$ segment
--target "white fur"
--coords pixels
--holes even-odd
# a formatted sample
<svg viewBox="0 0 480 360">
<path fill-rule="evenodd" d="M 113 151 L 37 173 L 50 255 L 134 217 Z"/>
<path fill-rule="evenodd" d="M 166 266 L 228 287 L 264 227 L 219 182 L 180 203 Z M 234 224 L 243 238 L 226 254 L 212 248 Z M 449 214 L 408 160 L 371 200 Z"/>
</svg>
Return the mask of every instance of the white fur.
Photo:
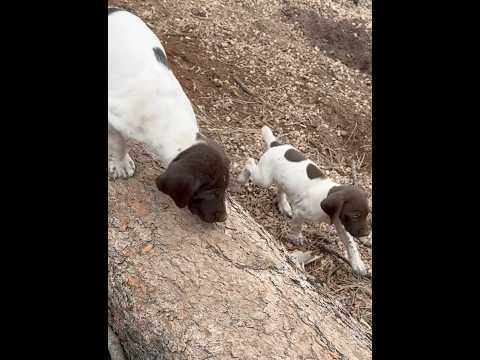
<svg viewBox="0 0 480 360">
<path fill-rule="evenodd" d="M 295 162 L 288 161 L 284 156 L 287 150 L 295 148 L 293 146 L 286 144 L 269 148 L 271 144 L 276 138 L 267 126 L 262 128 L 262 133 L 267 149 L 258 162 L 251 158 L 248 159 L 244 168 L 239 175 L 237 180 L 240 184 L 244 184 L 250 179 L 256 184 L 263 187 L 267 187 L 271 185 L 276 185 L 278 189 L 278 206 L 281 213 L 291 217 L 289 234 L 287 236 L 288 240 L 297 244 L 303 244 L 302 226 L 304 222 L 330 223 L 330 216 L 322 210 L 320 204 L 328 195 L 331 188 L 340 185 L 327 178 L 320 178 L 312 179 L 308 178 L 306 170 L 308 164 L 315 164 L 310 160 Z M 352 267 L 356 273 L 365 274 L 367 270 L 361 259 L 356 243 L 351 235 L 343 228 L 336 230 L 342 240 Z M 343 232 L 347 236 L 342 236 Z"/>
<path fill-rule="evenodd" d="M 157 61 L 152 48 L 157 47 L 165 50 L 157 37 L 140 18 L 126 11 L 119 11 L 108 16 L 108 101 L 109 147 L 110 157 L 109 170 L 112 177 L 132 177 L 135 167 L 127 152 L 124 137 L 129 137 L 148 145 L 166 166 L 181 152 L 198 142 L 196 138 L 198 127 L 195 115 L 190 102 L 172 71 Z"/>
</svg>

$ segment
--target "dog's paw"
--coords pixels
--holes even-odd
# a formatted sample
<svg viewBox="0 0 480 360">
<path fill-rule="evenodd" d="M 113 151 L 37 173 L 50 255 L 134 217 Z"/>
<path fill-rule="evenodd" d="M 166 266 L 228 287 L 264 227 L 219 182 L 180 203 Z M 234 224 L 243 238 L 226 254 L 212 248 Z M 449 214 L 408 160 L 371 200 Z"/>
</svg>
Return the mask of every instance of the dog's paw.
<svg viewBox="0 0 480 360">
<path fill-rule="evenodd" d="M 300 246 L 304 244 L 305 240 L 302 234 L 298 235 L 299 234 L 288 234 L 287 236 L 287 240 L 292 243 L 296 245 L 300 245 Z"/>
<path fill-rule="evenodd" d="M 240 190 L 242 185 L 246 184 L 248 181 L 250 177 L 250 173 L 246 168 L 242 170 L 237 177 L 237 184 L 234 184 L 238 187 L 236 188 L 239 192 Z"/>
<path fill-rule="evenodd" d="M 276 204 L 278 209 L 281 214 L 289 218 L 292 218 L 293 216 L 293 212 L 289 203 L 284 201 L 278 200 L 277 200 Z"/>
<path fill-rule="evenodd" d="M 109 164 L 109 174 L 113 179 L 122 178 L 128 178 L 134 175 L 135 169 L 135 163 L 131 158 L 128 153 L 123 160 L 110 159 Z"/>
<path fill-rule="evenodd" d="M 351 264 L 353 272 L 358 275 L 364 276 L 368 274 L 368 270 L 365 264 L 360 260 L 361 261 L 353 262 Z"/>
</svg>

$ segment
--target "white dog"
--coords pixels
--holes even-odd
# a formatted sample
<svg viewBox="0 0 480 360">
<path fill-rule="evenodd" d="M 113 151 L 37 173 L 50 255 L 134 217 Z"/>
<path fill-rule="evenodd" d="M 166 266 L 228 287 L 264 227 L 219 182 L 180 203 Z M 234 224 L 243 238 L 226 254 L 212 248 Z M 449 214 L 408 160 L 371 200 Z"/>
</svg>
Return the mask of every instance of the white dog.
<svg viewBox="0 0 480 360">
<path fill-rule="evenodd" d="M 321 223 L 326 222 L 334 224 L 340 237 L 344 244 L 348 258 L 355 273 L 363 275 L 367 273 L 366 267 L 362 261 L 354 237 L 368 236 L 369 230 L 367 219 L 369 212 L 367 197 L 365 193 L 359 189 L 352 186 L 342 186 L 325 177 L 317 166 L 291 145 L 281 144 L 277 141 L 271 130 L 265 126 L 262 130 L 262 135 L 267 149 L 257 164 L 254 159 L 249 158 L 244 168 L 238 176 L 238 182 L 243 185 L 250 179 L 259 186 L 266 187 L 274 184 L 278 187 L 277 204 L 280 212 L 291 218 L 290 231 L 288 235 L 288 240 L 297 244 L 303 244 L 302 226 L 305 221 Z"/>
<path fill-rule="evenodd" d="M 135 170 L 135 165 L 126 148 L 125 137 L 130 137 L 151 147 L 162 162 L 168 166 L 166 171 L 156 179 L 156 183 L 159 189 L 173 198 L 177 206 L 187 208 L 206 222 L 224 221 L 226 217 L 225 204 L 225 190 L 228 185 L 229 175 L 229 162 L 221 147 L 200 134 L 195 115 L 190 102 L 169 66 L 164 49 L 158 38 L 140 18 L 124 10 L 109 7 L 108 12 L 108 92 L 109 172 L 112 178 L 124 178 L 132 176 Z"/>
</svg>

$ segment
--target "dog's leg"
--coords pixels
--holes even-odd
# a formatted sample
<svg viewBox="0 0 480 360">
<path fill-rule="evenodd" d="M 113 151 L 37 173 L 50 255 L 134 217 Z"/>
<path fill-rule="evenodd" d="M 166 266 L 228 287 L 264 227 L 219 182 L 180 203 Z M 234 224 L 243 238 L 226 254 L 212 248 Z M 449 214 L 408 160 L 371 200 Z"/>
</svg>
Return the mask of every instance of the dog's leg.
<svg viewBox="0 0 480 360">
<path fill-rule="evenodd" d="M 119 132 L 109 124 L 108 127 L 108 137 L 109 159 L 109 172 L 110 176 L 114 179 L 119 178 L 127 178 L 133 176 L 135 169 L 135 165 L 128 153 L 125 140 L 120 132 Z"/>
<path fill-rule="evenodd" d="M 292 243 L 298 245 L 303 245 L 304 243 L 304 238 L 302 232 L 303 218 L 297 214 L 294 213 L 292 218 L 289 223 L 289 232 L 287 236 L 287 240 Z"/>
<path fill-rule="evenodd" d="M 271 185 L 271 179 L 267 176 L 263 172 L 261 167 L 257 165 L 256 161 L 252 158 L 249 158 L 244 168 L 238 176 L 237 180 L 240 184 L 244 184 L 250 179 L 257 185 L 264 187 L 267 187 Z"/>
<path fill-rule="evenodd" d="M 237 182 L 241 185 L 243 185 L 247 183 L 251 176 L 251 173 L 247 165 L 249 164 L 247 164 L 242 170 L 238 176 L 237 178 Z"/>
<path fill-rule="evenodd" d="M 347 231 L 343 231 L 346 236 L 341 236 L 345 246 L 347 255 L 353 270 L 356 274 L 363 275 L 367 275 L 367 268 L 363 262 L 360 255 L 357 245 L 354 239 Z"/>
<path fill-rule="evenodd" d="M 277 193 L 277 206 L 280 213 L 287 217 L 292 218 L 293 215 L 291 207 L 288 201 L 286 193 L 280 189 L 279 189 Z"/>
</svg>

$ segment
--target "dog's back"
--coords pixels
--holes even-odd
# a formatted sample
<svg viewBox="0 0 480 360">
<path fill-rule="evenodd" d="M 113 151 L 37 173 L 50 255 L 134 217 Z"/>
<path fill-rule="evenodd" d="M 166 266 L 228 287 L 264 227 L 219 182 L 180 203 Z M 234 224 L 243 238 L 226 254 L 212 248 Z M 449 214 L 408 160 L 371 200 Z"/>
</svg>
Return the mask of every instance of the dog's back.
<svg viewBox="0 0 480 360">
<path fill-rule="evenodd" d="M 108 19 L 108 74 L 109 90 L 117 85 L 119 80 L 124 81 L 127 79 L 136 78 L 143 72 L 150 68 L 156 67 L 155 58 L 153 49 L 157 47 L 165 54 L 163 47 L 156 35 L 150 30 L 142 20 L 135 15 L 123 10 L 117 10 L 109 14 Z M 166 67 L 163 71 L 167 72 Z"/>
<path fill-rule="evenodd" d="M 321 191 L 315 190 L 315 194 L 320 194 L 324 196 L 323 192 L 328 192 L 328 188 L 334 186 L 324 176 L 320 174 L 317 166 L 294 147 L 288 144 L 282 144 L 273 134 L 269 127 L 265 126 L 262 129 L 262 136 L 267 149 L 259 160 L 258 166 L 264 174 L 267 174 L 271 181 L 281 186 L 286 193 L 291 197 L 311 191 L 315 187 L 325 188 L 325 191 Z M 321 182 L 312 181 L 318 179 L 325 180 Z M 314 174 L 311 169 L 318 172 Z"/>
</svg>

